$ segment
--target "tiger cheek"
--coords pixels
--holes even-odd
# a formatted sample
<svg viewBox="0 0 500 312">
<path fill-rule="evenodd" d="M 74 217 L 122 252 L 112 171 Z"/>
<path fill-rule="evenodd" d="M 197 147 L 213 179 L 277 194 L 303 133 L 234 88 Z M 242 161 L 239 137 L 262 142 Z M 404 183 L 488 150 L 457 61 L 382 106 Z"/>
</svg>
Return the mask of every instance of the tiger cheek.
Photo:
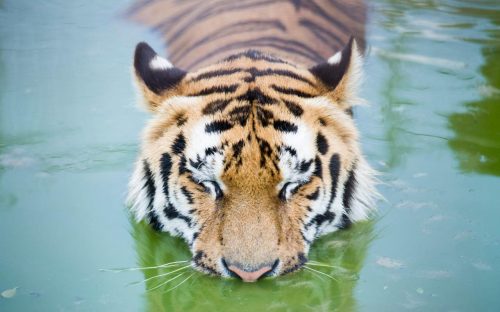
<svg viewBox="0 0 500 312">
<path fill-rule="evenodd" d="M 220 274 L 220 268 L 221 248 L 219 230 L 220 225 L 218 220 L 214 218 L 209 218 L 206 220 L 201 220 L 202 225 L 198 235 L 194 241 L 192 249 L 193 249 L 193 258 L 192 260 L 195 268 L 203 272 L 216 275 Z"/>
</svg>

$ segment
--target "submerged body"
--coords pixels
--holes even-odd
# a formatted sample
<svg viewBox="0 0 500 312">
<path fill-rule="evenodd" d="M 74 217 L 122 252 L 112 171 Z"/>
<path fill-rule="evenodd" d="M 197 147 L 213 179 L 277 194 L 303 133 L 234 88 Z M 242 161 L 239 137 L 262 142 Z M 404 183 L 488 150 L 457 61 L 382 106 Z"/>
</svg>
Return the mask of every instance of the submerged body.
<svg viewBox="0 0 500 312">
<path fill-rule="evenodd" d="M 251 49 L 255 49 L 267 54 L 272 54 L 298 65 L 312 66 L 327 59 L 344 46 L 351 36 L 356 38 L 360 50 L 364 51 L 366 8 L 363 0 L 212 0 L 208 1 L 202 0 L 177 1 L 173 0 L 157 1 L 140 0 L 127 12 L 131 18 L 150 27 L 162 36 L 168 48 L 168 58 L 175 66 L 188 70 L 195 70 L 215 63 L 234 54 L 240 53 Z"/>
<path fill-rule="evenodd" d="M 137 220 L 147 219 L 155 228 L 184 238 L 192 250 L 194 267 L 207 273 L 225 276 L 236 275 L 247 281 L 254 281 L 263 276 L 274 276 L 298 270 L 306 261 L 310 245 L 318 236 L 347 227 L 350 223 L 366 219 L 372 211 L 377 194 L 374 188 L 373 171 L 362 156 L 351 108 L 360 101 L 356 96 L 360 76 L 361 56 L 355 40 L 349 40 L 345 48 L 326 61 L 307 67 L 325 52 L 318 49 L 317 53 L 297 53 L 284 49 L 287 60 L 255 50 L 240 52 L 264 37 L 230 42 L 231 35 L 219 36 L 218 45 L 227 49 L 211 49 L 202 33 L 193 39 L 180 31 L 185 21 L 194 18 L 197 12 L 213 12 L 204 18 L 212 18 L 237 6 L 233 1 L 218 1 L 211 4 L 220 10 L 205 11 L 198 9 L 187 15 L 172 15 L 166 25 L 177 21 L 178 30 L 167 32 L 167 46 L 173 39 L 174 54 L 191 42 L 201 42 L 176 60 L 187 67 L 196 68 L 218 57 L 230 55 L 216 63 L 188 73 L 160 57 L 144 42 L 137 46 L 134 63 L 136 77 L 147 107 L 154 115 L 145 130 L 139 159 L 130 183 L 129 202 Z M 297 12 L 288 18 L 273 11 L 277 19 L 291 22 L 305 20 L 301 14 L 315 14 L 317 24 L 324 23 L 321 16 L 330 16 L 328 11 L 311 10 L 314 1 L 300 2 L 267 1 L 268 8 L 280 4 L 285 12 Z M 136 7 L 138 16 L 157 18 L 154 7 Z M 249 8 L 267 9 L 256 1 L 241 1 L 238 5 L 247 4 Z M 287 46 L 270 45 L 264 51 L 278 53 Z M 193 26 L 195 30 L 205 21 L 199 17 Z M 289 43 L 298 40 L 289 32 Z M 194 2 L 186 2 L 177 9 L 189 6 Z M 173 5 L 169 1 L 157 5 Z M 175 41 L 184 42 L 176 47 Z"/>
</svg>

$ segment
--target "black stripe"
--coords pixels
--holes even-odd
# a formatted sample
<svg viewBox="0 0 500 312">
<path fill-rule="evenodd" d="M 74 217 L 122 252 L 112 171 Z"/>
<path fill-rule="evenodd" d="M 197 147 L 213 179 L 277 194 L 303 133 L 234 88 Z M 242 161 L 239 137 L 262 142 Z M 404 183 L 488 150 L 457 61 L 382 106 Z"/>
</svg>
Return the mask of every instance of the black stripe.
<svg viewBox="0 0 500 312">
<path fill-rule="evenodd" d="M 274 128 L 279 131 L 286 132 L 296 132 L 298 129 L 298 127 L 294 124 L 284 120 L 275 120 L 273 123 Z"/>
<path fill-rule="evenodd" d="M 236 98 L 239 101 L 247 101 L 251 103 L 256 102 L 259 104 L 264 105 L 273 104 L 277 103 L 277 99 L 268 96 L 262 92 L 259 88 L 254 88 L 250 89 L 245 93 Z"/>
<path fill-rule="evenodd" d="M 278 195 L 279 199 L 283 201 L 285 201 L 288 199 L 286 198 L 287 190 L 288 186 L 292 183 L 290 182 L 286 182 L 282 187 Z"/>
<path fill-rule="evenodd" d="M 307 172 L 311 166 L 311 165 L 313 162 L 312 158 L 311 160 L 307 161 L 304 160 L 302 161 L 301 162 L 298 169 L 299 169 L 300 172 L 303 173 Z"/>
<path fill-rule="evenodd" d="M 222 52 L 243 48 L 247 48 L 251 47 L 255 48 L 259 47 L 268 48 L 276 48 L 276 49 L 302 56 L 316 63 L 320 62 L 324 60 L 319 54 L 308 48 L 304 49 L 305 46 L 295 41 L 281 39 L 277 37 L 266 37 L 250 40 L 246 40 L 235 42 L 221 46 L 210 52 L 205 53 L 203 56 L 195 60 L 186 67 L 191 68 L 206 60 Z M 284 63 L 283 61 L 272 57 L 273 62 Z M 239 58 L 247 55 L 237 54 Z M 294 42 L 296 47 L 292 47 Z M 227 59 L 231 60 L 231 56 Z"/>
<path fill-rule="evenodd" d="M 174 53 L 169 56 L 173 59 L 178 57 L 183 56 L 206 43 L 213 43 L 214 40 L 225 37 L 250 32 L 266 30 L 273 29 L 278 29 L 283 32 L 286 32 L 286 27 L 280 21 L 276 19 L 270 20 L 258 20 L 254 21 L 250 20 L 244 21 L 240 21 L 232 24 L 226 25 L 214 31 L 208 35 L 204 36 L 203 38 L 188 46 L 183 47 Z"/>
<path fill-rule="evenodd" d="M 328 151 L 329 146 L 327 141 L 325 137 L 320 133 L 317 134 L 316 142 L 317 148 L 319 152 L 323 155 L 325 155 Z"/>
<path fill-rule="evenodd" d="M 219 148 L 215 146 L 211 146 L 213 147 L 207 147 L 205 150 L 205 155 L 207 156 L 212 155 L 219 151 Z"/>
<path fill-rule="evenodd" d="M 217 200 L 219 200 L 223 197 L 223 193 L 222 190 L 219 185 L 219 184 L 214 181 L 210 181 L 211 184 L 213 185 L 216 197 L 215 195 L 215 199 Z"/>
<path fill-rule="evenodd" d="M 303 114 L 303 110 L 300 105 L 294 102 L 289 101 L 285 100 L 282 99 L 288 109 L 294 116 L 299 117 Z"/>
<path fill-rule="evenodd" d="M 232 93 L 238 88 L 239 84 L 231 84 L 233 85 L 223 86 L 216 86 L 209 88 L 201 89 L 203 90 L 187 95 L 190 96 L 203 96 L 212 94 L 217 93 Z"/>
<path fill-rule="evenodd" d="M 210 267 L 206 264 L 203 261 L 204 258 L 207 258 L 207 255 L 202 251 L 196 251 L 195 255 L 194 253 L 193 261 L 194 265 L 199 267 L 203 270 L 210 274 L 215 275 L 221 275 L 216 270 Z"/>
<path fill-rule="evenodd" d="M 182 186 L 181 189 L 181 191 L 186 198 L 189 204 L 193 204 L 194 203 L 193 194 L 188 190 L 186 186 Z"/>
<path fill-rule="evenodd" d="M 300 97 L 307 98 L 311 98 L 315 96 L 313 95 L 296 89 L 281 87 L 273 84 L 271 87 L 274 90 L 281 93 L 289 95 L 294 95 Z"/>
<path fill-rule="evenodd" d="M 186 145 L 186 143 L 184 135 L 181 132 L 176 138 L 173 143 L 171 148 L 173 153 L 177 155 L 179 155 L 183 153 L 185 149 Z"/>
<path fill-rule="evenodd" d="M 224 59 L 223 62 L 229 62 L 242 58 L 248 58 L 255 61 L 262 60 L 272 63 L 276 63 L 292 65 L 290 64 L 289 64 L 285 61 L 274 56 L 263 53 L 262 52 L 250 49 L 250 50 L 232 55 Z"/>
<path fill-rule="evenodd" d="M 313 21 L 309 19 L 304 18 L 299 20 L 299 24 L 307 29 L 315 36 L 323 42 L 332 47 L 341 46 L 342 42 L 340 38 L 336 37 L 335 34 L 321 26 Z"/>
<path fill-rule="evenodd" d="M 228 114 L 233 122 L 238 122 L 242 127 L 246 125 L 247 121 L 250 116 L 251 112 L 251 105 L 245 105 L 241 106 L 237 106 L 228 113 Z"/>
<path fill-rule="evenodd" d="M 313 14 L 322 18 L 329 22 L 332 26 L 333 24 L 334 29 L 338 29 L 342 30 L 340 32 L 344 34 L 349 34 L 353 31 L 349 29 L 336 18 L 335 18 L 330 15 L 322 8 L 318 5 L 312 0 L 308 0 L 310 1 L 304 2 L 304 6 L 305 8 L 310 10 Z"/>
<path fill-rule="evenodd" d="M 146 180 L 143 188 L 146 188 L 147 198 L 149 199 L 147 208 L 148 210 L 147 216 L 149 224 L 151 225 L 153 229 L 157 231 L 162 231 L 163 225 L 160 221 L 156 213 L 154 212 L 153 207 L 154 197 L 155 199 L 156 188 L 154 183 L 154 179 L 148 163 L 146 160 L 143 160 L 143 169 Z"/>
<path fill-rule="evenodd" d="M 261 138 L 257 137 L 256 138 L 259 145 L 261 159 L 260 157 L 260 167 L 263 168 L 265 167 L 266 162 L 266 158 L 270 158 L 273 152 L 273 151 L 270 144 L 265 140 Z"/>
<path fill-rule="evenodd" d="M 155 25 L 152 29 L 154 32 L 158 32 L 168 30 L 166 31 L 173 29 L 171 28 L 180 23 L 178 22 L 188 14 L 193 12 L 193 10 L 201 10 L 205 9 L 199 4 L 201 3 L 197 1 L 193 1 L 193 5 L 188 7 L 188 8 L 175 15 L 171 15 L 166 18 L 166 19 Z M 208 4 L 209 7 L 210 5 L 211 4 L 206 1 L 204 2 Z"/>
<path fill-rule="evenodd" d="M 163 191 L 168 201 L 169 195 L 169 186 L 168 184 L 171 173 L 172 165 L 172 161 L 170 156 L 168 153 L 164 153 L 161 158 L 160 161 L 160 170 L 161 176 L 163 183 Z"/>
<path fill-rule="evenodd" d="M 214 121 L 206 125 L 205 130 L 205 132 L 210 133 L 216 132 L 220 133 L 228 130 L 232 128 L 233 126 L 233 124 L 232 124 L 227 121 L 223 120 L 218 120 L 220 121 Z"/>
<path fill-rule="evenodd" d="M 331 158 L 329 164 L 329 171 L 331 179 L 330 199 L 328 203 L 327 210 L 330 210 L 332 204 L 336 197 L 336 195 L 337 187 L 341 164 L 340 163 L 340 158 L 338 154 L 334 154 Z"/>
<path fill-rule="evenodd" d="M 176 119 L 177 123 L 176 123 L 178 127 L 180 127 L 186 123 L 188 119 L 184 114 L 181 114 L 176 117 Z"/>
<path fill-rule="evenodd" d="M 273 112 L 260 106 L 257 106 L 256 109 L 257 114 L 257 118 L 263 127 L 267 127 L 272 121 L 274 117 Z"/>
<path fill-rule="evenodd" d="M 348 228 L 351 224 L 352 222 L 347 214 L 344 213 L 341 218 L 339 224 L 336 226 L 340 229 L 344 229 Z"/>
<path fill-rule="evenodd" d="M 144 186 L 146 188 L 148 199 L 149 199 L 148 208 L 151 209 L 154 201 L 154 197 L 156 192 L 156 188 L 154 182 L 153 175 L 150 169 L 148 162 L 145 160 L 143 160 L 143 169 L 146 180 Z"/>
<path fill-rule="evenodd" d="M 169 36 L 168 40 L 171 45 L 181 36 L 186 33 L 187 29 L 192 27 L 194 24 L 203 22 L 207 18 L 221 14 L 226 14 L 231 11 L 236 11 L 240 10 L 254 7 L 262 5 L 267 5 L 272 2 L 268 0 L 258 2 L 240 5 L 241 4 L 237 2 L 233 2 L 237 4 L 231 7 L 227 5 L 227 2 L 223 2 L 219 4 L 213 4 L 208 8 L 185 22 L 185 24 L 181 27 L 171 36 Z M 208 0 L 207 3 L 211 3 Z"/>
<path fill-rule="evenodd" d="M 365 11 L 364 9 L 358 10 L 353 10 L 353 6 L 342 6 L 343 3 L 339 3 L 338 0 L 329 0 L 330 4 L 337 10 L 339 10 L 342 15 L 348 16 L 351 21 L 351 23 L 360 23 L 364 24 L 366 16 L 364 15 Z M 361 13 L 362 14 L 357 14 L 357 13 Z M 350 14 L 353 13 L 355 14 Z"/>
<path fill-rule="evenodd" d="M 243 70 L 240 68 L 234 68 L 232 69 L 222 69 L 205 72 L 189 80 L 189 82 L 195 82 L 204 79 L 209 79 L 209 78 L 225 76 L 231 75 L 238 72 L 240 72 Z"/>
<path fill-rule="evenodd" d="M 165 207 L 163 210 L 164 213 L 166 217 L 170 220 L 176 219 L 180 219 L 184 221 L 188 224 L 189 227 L 191 227 L 192 221 L 193 220 L 189 217 L 182 214 L 169 202 Z"/>
<path fill-rule="evenodd" d="M 284 146 L 284 150 L 288 152 L 291 156 L 296 156 L 297 153 L 295 149 L 289 146 Z"/>
<path fill-rule="evenodd" d="M 245 144 L 243 140 L 239 140 L 238 142 L 233 144 L 232 146 L 233 152 L 233 158 L 239 158 L 241 155 L 243 148 Z"/>
<path fill-rule="evenodd" d="M 271 69 L 259 70 L 255 68 L 251 68 L 246 71 L 252 74 L 252 77 L 267 76 L 273 76 L 277 75 L 280 76 L 284 76 L 298 80 L 306 83 L 312 86 L 316 86 L 313 82 L 306 78 L 294 72 L 289 70 L 279 69 Z"/>
<path fill-rule="evenodd" d="M 307 227 L 309 227 L 314 224 L 316 225 L 316 229 L 317 229 L 324 223 L 333 221 L 335 217 L 335 213 L 334 213 L 330 211 L 327 211 L 323 214 L 319 214 L 314 217 L 306 226 Z"/>
<path fill-rule="evenodd" d="M 175 207 L 171 204 L 169 194 L 169 179 L 172 172 L 172 162 L 171 157 L 168 153 L 164 153 L 160 160 L 160 171 L 163 183 L 163 191 L 165 195 L 167 202 L 163 210 L 165 216 L 170 220 L 175 219 L 179 219 L 183 220 L 187 223 L 190 228 L 191 226 L 192 219 L 179 213 Z"/>
<path fill-rule="evenodd" d="M 320 192 L 320 188 L 318 186 L 314 192 L 308 195 L 306 195 L 306 198 L 310 200 L 317 200 L 319 196 Z"/>
<path fill-rule="evenodd" d="M 202 112 L 205 115 L 210 115 L 214 114 L 218 112 L 223 112 L 223 111 L 231 101 L 232 100 L 220 100 L 220 99 L 208 103 L 203 109 Z"/>
<path fill-rule="evenodd" d="M 315 176 L 319 177 L 321 180 L 323 176 L 322 175 L 323 171 L 321 159 L 320 160 L 319 156 L 316 156 L 315 161 L 315 170 L 313 174 Z"/>
<path fill-rule="evenodd" d="M 189 171 L 186 166 L 186 158 L 183 154 L 180 158 L 178 168 L 179 172 L 179 176 L 180 175 L 190 172 Z"/>
<path fill-rule="evenodd" d="M 349 173 L 349 175 L 347 180 L 344 185 L 343 203 L 344 209 L 346 214 L 349 214 L 351 210 L 351 206 L 354 195 L 355 189 L 357 185 L 356 175 L 355 177 L 356 164 L 354 164 Z"/>
</svg>

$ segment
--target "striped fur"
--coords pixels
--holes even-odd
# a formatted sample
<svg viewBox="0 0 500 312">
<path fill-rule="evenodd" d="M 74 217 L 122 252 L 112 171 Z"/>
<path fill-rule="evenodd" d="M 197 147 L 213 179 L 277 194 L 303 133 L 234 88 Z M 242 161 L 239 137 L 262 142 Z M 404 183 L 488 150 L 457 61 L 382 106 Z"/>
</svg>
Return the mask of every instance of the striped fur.
<svg viewBox="0 0 500 312">
<path fill-rule="evenodd" d="M 249 49 L 257 49 L 268 54 L 275 54 L 296 64 L 311 66 L 329 58 L 336 51 L 340 50 L 352 35 L 356 37 L 363 51 L 366 14 L 365 6 L 362 0 L 214 0 L 209 1 L 201 0 L 178 1 L 174 0 L 143 0 L 138 2 L 127 12 L 131 18 L 149 26 L 162 35 L 168 47 L 169 59 L 180 68 L 194 70 L 214 63 L 231 55 L 243 52 Z"/>
<path fill-rule="evenodd" d="M 317 237 L 346 227 L 351 223 L 368 218 L 374 208 L 376 197 L 374 173 L 361 153 L 358 135 L 351 113 L 351 107 L 360 101 L 356 96 L 360 79 L 361 54 L 356 42 L 351 39 L 344 48 L 331 58 L 308 68 L 269 54 L 253 50 L 233 54 L 214 64 L 189 72 L 179 69 L 155 53 L 147 44 L 141 43 L 136 50 L 134 65 L 137 84 L 153 117 L 145 129 L 140 156 L 130 183 L 128 202 L 137 220 L 147 220 L 155 228 L 184 238 L 192 250 L 194 267 L 206 273 L 227 276 L 234 274 L 227 268 L 235 266 L 249 273 L 267 267 L 271 268 L 267 275 L 274 276 L 298 270 L 306 261 L 310 245 Z M 154 16 L 162 4 L 153 2 L 135 7 L 132 11 Z M 166 20 L 176 20 L 178 25 L 202 12 L 218 12 L 206 9 L 195 9 L 185 16 L 170 15 Z M 236 2 L 219 1 L 212 3 L 213 7 L 230 7 L 230 3 L 246 4 L 255 9 L 257 1 Z M 181 13 L 197 1 L 183 3 L 174 9 Z M 178 52 L 187 57 L 184 64 L 197 59 L 196 52 L 189 54 Z M 317 3 L 296 1 L 299 9 Z M 170 32 L 166 38 L 179 40 L 185 36 L 176 37 Z M 269 9 L 279 2 L 267 1 Z M 200 48 L 211 50 L 201 43 Z"/>
</svg>

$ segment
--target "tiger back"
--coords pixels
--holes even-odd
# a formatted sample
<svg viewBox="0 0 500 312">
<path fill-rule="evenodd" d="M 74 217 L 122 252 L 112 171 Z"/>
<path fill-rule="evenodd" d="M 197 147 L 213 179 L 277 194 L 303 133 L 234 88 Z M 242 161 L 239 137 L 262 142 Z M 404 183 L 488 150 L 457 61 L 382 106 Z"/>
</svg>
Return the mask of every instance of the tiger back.
<svg viewBox="0 0 500 312">
<path fill-rule="evenodd" d="M 128 16 L 134 20 L 148 26 L 161 35 L 166 43 L 169 60 L 179 68 L 194 70 L 214 63 L 231 55 L 252 49 L 256 49 L 267 54 L 274 54 L 295 64 L 311 66 L 327 59 L 342 48 L 352 35 L 356 38 L 360 51 L 364 50 L 366 11 L 363 0 L 242 0 L 237 1 L 227 0 L 195 0 L 183 1 L 167 0 L 165 1 L 138 1 L 128 11 Z"/>
</svg>

